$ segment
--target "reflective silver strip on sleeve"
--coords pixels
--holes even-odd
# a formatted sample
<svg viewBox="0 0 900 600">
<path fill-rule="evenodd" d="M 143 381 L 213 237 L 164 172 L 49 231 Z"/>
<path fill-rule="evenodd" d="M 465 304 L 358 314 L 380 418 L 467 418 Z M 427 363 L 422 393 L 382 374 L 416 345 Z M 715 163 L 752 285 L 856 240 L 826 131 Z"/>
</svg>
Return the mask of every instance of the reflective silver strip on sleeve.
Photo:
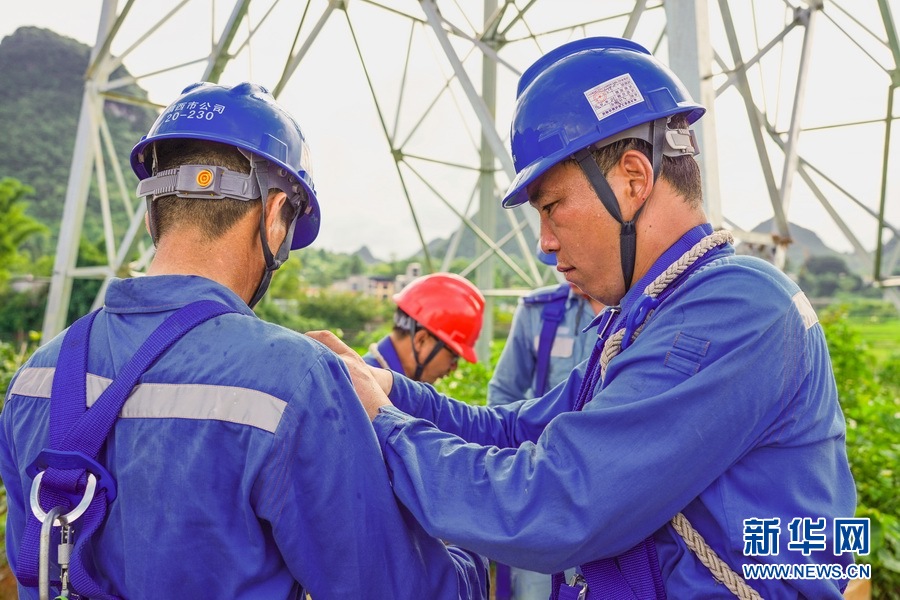
<svg viewBox="0 0 900 600">
<path fill-rule="evenodd" d="M 286 403 L 270 394 L 246 388 L 203 384 L 171 384 L 152 383 L 137 385 L 122 409 L 121 418 L 175 418 L 205 420 L 216 420 L 246 425 L 274 433 L 281 419 Z M 46 398 L 50 398 L 55 368 L 25 368 L 18 376 L 11 390 L 12 394 Z M 87 380 L 87 403 L 90 407 L 113 380 L 88 373 Z"/>
<path fill-rule="evenodd" d="M 818 322 L 818 318 L 816 313 L 806 295 L 801 290 L 792 297 L 792 301 L 795 307 L 798 311 L 802 319 L 807 330 Z"/>
</svg>

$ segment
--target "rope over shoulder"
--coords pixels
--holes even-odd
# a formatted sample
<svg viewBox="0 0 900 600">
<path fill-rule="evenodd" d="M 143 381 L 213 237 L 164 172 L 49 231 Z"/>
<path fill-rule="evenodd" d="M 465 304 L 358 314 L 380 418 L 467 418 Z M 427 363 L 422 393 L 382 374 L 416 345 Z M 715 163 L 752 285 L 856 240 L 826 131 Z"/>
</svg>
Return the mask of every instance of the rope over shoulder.
<svg viewBox="0 0 900 600">
<path fill-rule="evenodd" d="M 656 298 L 675 280 L 700 258 L 713 248 L 728 243 L 733 243 L 733 236 L 730 231 L 719 230 L 707 236 L 702 239 L 670 266 L 645 288 L 644 294 L 652 298 Z M 605 344 L 600 360 L 601 368 L 601 378 L 605 378 L 606 369 L 609 362 L 620 353 L 625 329 L 618 329 Z M 650 310 L 632 336 L 632 340 L 636 338 L 654 311 Z"/>
<path fill-rule="evenodd" d="M 744 579 L 722 560 L 682 513 L 678 513 L 671 521 L 672 528 L 684 539 L 687 546 L 710 571 L 715 579 L 726 586 L 740 600 L 762 600 L 760 594 L 750 587 Z M 719 230 L 705 237 L 673 263 L 644 289 L 644 295 L 655 299 L 673 282 L 711 249 L 729 243 L 733 243 L 733 236 L 729 231 Z M 623 339 L 626 329 L 622 327 L 612 335 L 604 346 L 600 360 L 601 370 L 601 378 L 605 378 L 607 366 L 611 360 L 621 352 Z M 655 310 L 651 309 L 631 336 L 632 341 L 638 336 Z"/>
<path fill-rule="evenodd" d="M 678 513 L 671 521 L 671 525 L 684 540 L 687 546 L 710 571 L 715 579 L 723 584 L 738 598 L 742 600 L 762 600 L 761 595 L 748 585 L 746 581 L 723 561 L 708 544 L 702 536 L 690 523 L 683 513 Z"/>
</svg>

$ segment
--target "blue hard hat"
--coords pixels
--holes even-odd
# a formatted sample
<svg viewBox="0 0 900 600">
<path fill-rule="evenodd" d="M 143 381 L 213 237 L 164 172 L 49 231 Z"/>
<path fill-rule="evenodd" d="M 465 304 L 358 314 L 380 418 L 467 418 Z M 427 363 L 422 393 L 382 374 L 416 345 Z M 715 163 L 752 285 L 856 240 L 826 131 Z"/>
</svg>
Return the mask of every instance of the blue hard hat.
<svg viewBox="0 0 900 600">
<path fill-rule="evenodd" d="M 511 148 L 516 174 L 502 202 L 503 208 L 510 208 L 528 201 L 526 187 L 553 166 L 581 150 L 638 125 L 681 113 L 687 113 L 687 122 L 692 123 L 703 115 L 705 108 L 694 102 L 678 78 L 641 45 L 623 38 L 591 37 L 568 43 L 546 54 L 525 71 L 519 81 L 516 106 L 511 128 Z"/>
<path fill-rule="evenodd" d="M 264 159 L 273 165 L 282 169 L 299 183 L 308 199 L 308 205 L 304 213 L 297 215 L 291 246 L 292 250 L 309 246 L 318 235 L 320 224 L 320 212 L 310 168 L 310 152 L 304 135 L 295 119 L 278 105 L 266 88 L 247 82 L 228 87 L 207 82 L 200 82 L 186 87 L 180 96 L 163 111 L 149 131 L 131 151 L 131 167 L 141 181 L 153 175 L 145 150 L 154 142 L 169 139 L 194 139 L 218 142 L 234 146 Z M 270 182 L 287 180 L 271 172 Z M 283 190 L 290 196 L 291 190 Z"/>
</svg>

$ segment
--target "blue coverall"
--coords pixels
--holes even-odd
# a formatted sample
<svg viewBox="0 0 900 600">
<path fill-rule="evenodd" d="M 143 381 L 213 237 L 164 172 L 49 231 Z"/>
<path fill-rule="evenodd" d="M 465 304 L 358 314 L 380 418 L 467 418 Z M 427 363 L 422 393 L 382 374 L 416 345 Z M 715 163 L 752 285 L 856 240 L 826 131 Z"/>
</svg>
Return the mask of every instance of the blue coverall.
<svg viewBox="0 0 900 600">
<path fill-rule="evenodd" d="M 593 308 L 587 299 L 565 284 L 538 288 L 520 299 L 513 316 L 510 332 L 488 385 L 487 406 L 498 406 L 543 394 L 536 392 L 538 384 L 538 365 L 541 360 L 546 361 L 545 392 L 568 378 L 577 365 L 589 358 L 596 340 L 596 334 L 581 331 L 594 319 Z M 550 594 L 551 581 L 549 575 L 513 568 L 509 572 L 511 597 L 517 600 L 546 600 Z M 546 325 L 544 317 L 548 309 L 555 309 L 557 301 L 562 302 L 560 319 L 546 348 L 541 347 L 542 332 Z M 498 591 L 504 582 L 497 582 Z"/>
<path fill-rule="evenodd" d="M 547 286 L 532 291 L 520 301 L 514 314 L 510 332 L 489 384 L 487 400 L 489 406 L 496 406 L 534 397 L 535 378 L 540 336 L 543 324 L 542 313 L 546 303 L 534 302 L 535 298 L 544 297 L 557 290 L 558 286 Z M 581 295 L 570 289 L 565 304 L 564 315 L 557 328 L 550 352 L 547 383 L 547 390 L 564 381 L 578 364 L 589 358 L 597 336 L 582 331 L 594 318 L 590 302 Z"/>
<path fill-rule="evenodd" d="M 390 369 L 402 374 L 404 370 L 398 354 L 390 336 L 386 336 L 377 343 L 376 348 L 378 352 L 387 363 Z M 362 356 L 363 360 L 371 366 L 383 368 L 383 365 L 376 359 L 374 354 L 371 351 Z"/>
<path fill-rule="evenodd" d="M 218 317 L 192 330 L 149 369 L 125 405 L 106 445 L 104 463 L 118 483 L 118 497 L 110 504 L 105 525 L 92 540 L 99 581 L 107 591 L 129 598 L 298 598 L 301 584 L 316 600 L 458 598 L 486 599 L 486 561 L 428 536 L 394 497 L 371 425 L 356 396 L 342 361 L 308 337 L 260 320 L 234 292 L 210 280 L 194 276 L 155 276 L 112 281 L 90 338 L 88 401 L 94 400 L 155 327 L 174 310 L 194 300 L 213 299 L 235 308 L 239 312 Z M 38 350 L 13 378 L 0 419 L 0 473 L 8 491 L 7 552 L 13 570 L 17 565 L 31 479 L 22 473 L 47 442 L 49 394 L 62 335 Z M 36 589 L 20 589 L 21 598 L 38 598 Z"/>
<path fill-rule="evenodd" d="M 836 555 L 831 532 L 832 519 L 853 517 L 856 497 L 845 449 L 845 427 L 823 332 L 805 296 L 786 276 L 763 260 L 735 255 L 730 245 L 713 251 L 654 312 L 633 344 L 613 359 L 583 412 L 573 412 L 586 362 L 567 381 L 540 398 L 494 408 L 469 405 L 443 397 L 432 388 L 395 375 L 390 397 L 395 407 L 383 408 L 373 422 L 397 495 L 429 532 L 516 567 L 548 573 L 623 553 L 649 535 L 655 538 L 665 588 L 671 598 L 731 598 L 667 522 L 681 510 L 722 559 L 740 574 L 744 563 L 850 564 L 852 553 Z M 840 598 L 840 582 L 827 579 L 754 580 L 749 583 L 766 598 Z M 744 519 L 780 519 L 782 530 L 778 552 L 767 556 L 745 556 Z M 787 525 L 793 518 L 826 519 L 826 548 L 805 554 L 787 549 Z M 692 229 L 637 282 L 622 301 L 624 311 L 654 277 L 711 230 L 709 225 Z"/>
</svg>

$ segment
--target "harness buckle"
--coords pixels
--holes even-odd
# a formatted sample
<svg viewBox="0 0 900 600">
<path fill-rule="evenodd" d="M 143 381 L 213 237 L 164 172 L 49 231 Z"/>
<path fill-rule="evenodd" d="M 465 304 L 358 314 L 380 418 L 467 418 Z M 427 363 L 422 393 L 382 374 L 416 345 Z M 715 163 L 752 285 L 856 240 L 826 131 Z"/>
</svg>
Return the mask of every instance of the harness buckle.
<svg viewBox="0 0 900 600">
<path fill-rule="evenodd" d="M 587 582 L 581 573 L 576 573 L 572 576 L 572 580 L 568 585 L 568 587 L 560 587 L 560 600 L 562 600 L 563 596 L 562 591 L 566 589 L 565 596 L 567 598 L 572 598 L 572 600 L 587 600 L 587 595 L 588 589 Z M 577 597 L 575 594 L 575 588 L 579 588 Z"/>
<path fill-rule="evenodd" d="M 600 327 L 597 335 L 600 340 L 605 343 L 610 328 L 617 315 L 621 312 L 621 306 L 612 306 L 607 308 L 607 313 L 603 316 L 604 321 Z"/>
<path fill-rule="evenodd" d="M 70 523 L 82 516 L 93 500 L 98 488 L 106 491 L 107 503 L 112 501 L 118 496 L 115 481 L 109 472 L 95 460 L 79 452 L 44 449 L 26 469 L 26 474 L 33 478 L 30 496 L 31 511 L 42 524 L 48 515 L 40 505 L 40 487 L 44 474 L 48 468 L 73 471 L 82 470 L 87 473 L 87 483 L 81 499 L 73 510 L 59 518 L 54 519 L 53 526 L 61 526 L 66 522 Z"/>
<path fill-rule="evenodd" d="M 87 509 L 94 498 L 97 485 L 97 479 L 92 473 L 88 473 L 88 478 L 86 488 L 83 497 L 77 506 L 71 511 L 62 516 L 58 514 L 53 519 L 53 526 L 62 527 L 65 523 L 74 521 L 84 514 Z M 48 516 L 47 512 L 43 511 L 39 501 L 40 491 L 40 485 L 45 471 L 41 471 L 34 477 L 30 495 L 30 503 L 32 512 L 39 522 L 44 523 Z"/>
</svg>

